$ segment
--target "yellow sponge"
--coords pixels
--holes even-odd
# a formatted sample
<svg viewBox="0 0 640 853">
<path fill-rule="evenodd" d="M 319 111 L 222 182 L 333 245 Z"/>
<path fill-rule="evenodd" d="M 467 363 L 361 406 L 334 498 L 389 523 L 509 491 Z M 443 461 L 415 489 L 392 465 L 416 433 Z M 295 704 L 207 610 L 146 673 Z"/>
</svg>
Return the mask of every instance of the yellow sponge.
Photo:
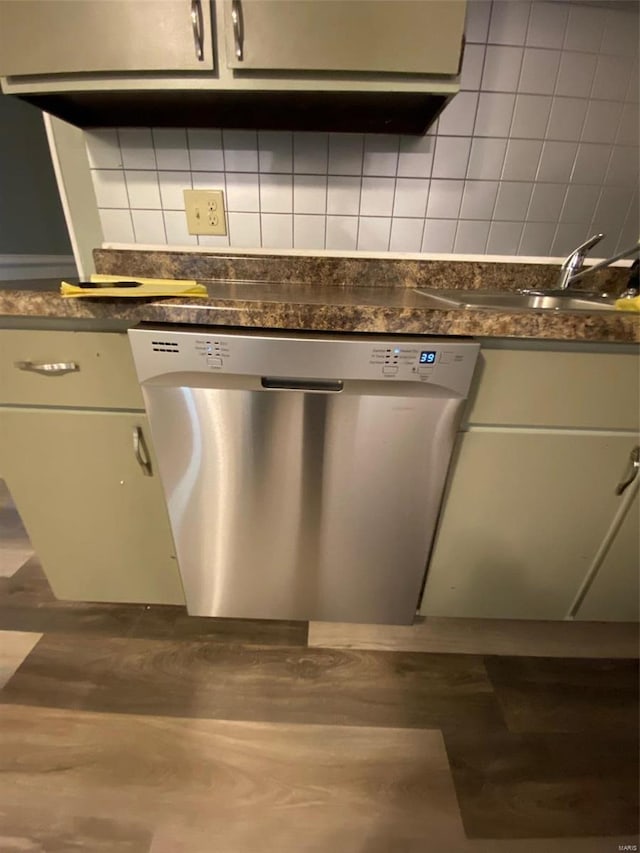
<svg viewBox="0 0 640 853">
<path fill-rule="evenodd" d="M 133 276 L 120 276 L 95 274 L 91 276 L 91 282 L 102 285 L 98 288 L 82 288 L 63 281 L 60 288 L 62 296 L 66 298 L 76 298 L 80 297 L 89 298 L 113 297 L 122 298 L 174 297 L 178 296 L 206 298 L 208 294 L 206 287 L 193 280 L 156 279 Z M 116 284 L 120 281 L 134 281 L 139 283 L 139 287 L 128 288 L 108 287 L 111 283 Z"/>
<path fill-rule="evenodd" d="M 618 310 L 634 312 L 640 312 L 640 295 L 630 298 L 621 298 L 615 301 L 615 308 Z"/>
</svg>

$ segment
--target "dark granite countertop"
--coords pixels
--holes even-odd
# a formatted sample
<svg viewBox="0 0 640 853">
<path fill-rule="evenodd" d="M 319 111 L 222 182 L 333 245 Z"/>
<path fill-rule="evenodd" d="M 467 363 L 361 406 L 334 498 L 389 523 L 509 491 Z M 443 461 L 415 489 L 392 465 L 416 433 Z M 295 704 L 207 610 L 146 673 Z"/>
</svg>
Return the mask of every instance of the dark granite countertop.
<svg viewBox="0 0 640 853">
<path fill-rule="evenodd" d="M 161 299 L 61 299 L 58 281 L 0 283 L 0 322 L 5 318 L 74 320 L 81 329 L 87 322 L 111 324 L 116 321 L 126 326 L 147 322 L 348 332 L 366 332 L 630 343 L 640 341 L 640 316 L 625 312 L 461 309 L 432 309 L 414 288 L 420 286 L 510 291 L 523 286 L 550 286 L 557 270 L 547 266 L 452 262 L 414 262 L 363 259 L 274 258 L 266 256 L 237 258 L 188 253 L 100 250 L 95 253 L 99 272 L 135 276 L 195 278 L 207 286 L 208 299 L 165 298 Z M 239 273 L 253 280 L 238 280 Z M 613 270 L 618 276 L 625 271 Z"/>
</svg>

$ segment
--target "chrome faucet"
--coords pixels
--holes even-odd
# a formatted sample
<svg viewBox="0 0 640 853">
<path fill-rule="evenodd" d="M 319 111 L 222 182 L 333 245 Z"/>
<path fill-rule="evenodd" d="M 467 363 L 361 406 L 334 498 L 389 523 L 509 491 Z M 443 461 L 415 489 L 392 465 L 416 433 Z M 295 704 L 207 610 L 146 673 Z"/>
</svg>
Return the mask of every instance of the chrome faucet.
<svg viewBox="0 0 640 853">
<path fill-rule="evenodd" d="M 574 250 L 565 260 L 562 265 L 556 287 L 557 289 L 562 290 L 567 289 L 574 278 L 582 269 L 584 260 L 590 249 L 603 239 L 605 235 L 602 232 L 591 237 L 585 242 Z"/>
</svg>

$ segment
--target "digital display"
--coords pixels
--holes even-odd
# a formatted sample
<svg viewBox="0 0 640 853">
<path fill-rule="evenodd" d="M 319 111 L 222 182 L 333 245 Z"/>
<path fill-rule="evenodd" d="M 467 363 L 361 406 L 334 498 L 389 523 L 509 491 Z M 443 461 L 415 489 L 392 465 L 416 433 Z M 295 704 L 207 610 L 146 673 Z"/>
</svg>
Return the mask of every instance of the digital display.
<svg viewBox="0 0 640 853">
<path fill-rule="evenodd" d="M 419 362 L 421 364 L 434 364 L 436 360 L 436 351 L 423 351 L 420 353 Z"/>
</svg>

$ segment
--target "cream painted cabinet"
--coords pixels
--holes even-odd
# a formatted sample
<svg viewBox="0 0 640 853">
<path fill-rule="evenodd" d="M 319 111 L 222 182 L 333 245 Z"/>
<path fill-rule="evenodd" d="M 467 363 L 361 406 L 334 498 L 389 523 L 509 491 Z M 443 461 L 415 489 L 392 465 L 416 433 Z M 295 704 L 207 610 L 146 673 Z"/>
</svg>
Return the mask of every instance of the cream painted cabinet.
<svg viewBox="0 0 640 853">
<path fill-rule="evenodd" d="M 127 338 L 125 333 L 47 331 L 0 329 L 0 475 L 6 482 L 54 592 L 60 598 L 73 600 L 180 604 L 184 601 L 161 484 L 158 478 L 140 391 Z"/>
<path fill-rule="evenodd" d="M 183 71 L 213 69 L 214 61 L 211 33 L 211 16 L 208 0 L 152 0 L 5 0 L 0 5 L 0 74 L 4 76 L 80 74 L 107 72 Z"/>
<path fill-rule="evenodd" d="M 424 3 L 413 0 L 268 0 L 225 0 L 225 26 L 227 65 L 233 69 L 367 72 L 454 75 L 458 73 L 465 16 L 465 2 L 461 0 L 430 0 Z"/>
</svg>

